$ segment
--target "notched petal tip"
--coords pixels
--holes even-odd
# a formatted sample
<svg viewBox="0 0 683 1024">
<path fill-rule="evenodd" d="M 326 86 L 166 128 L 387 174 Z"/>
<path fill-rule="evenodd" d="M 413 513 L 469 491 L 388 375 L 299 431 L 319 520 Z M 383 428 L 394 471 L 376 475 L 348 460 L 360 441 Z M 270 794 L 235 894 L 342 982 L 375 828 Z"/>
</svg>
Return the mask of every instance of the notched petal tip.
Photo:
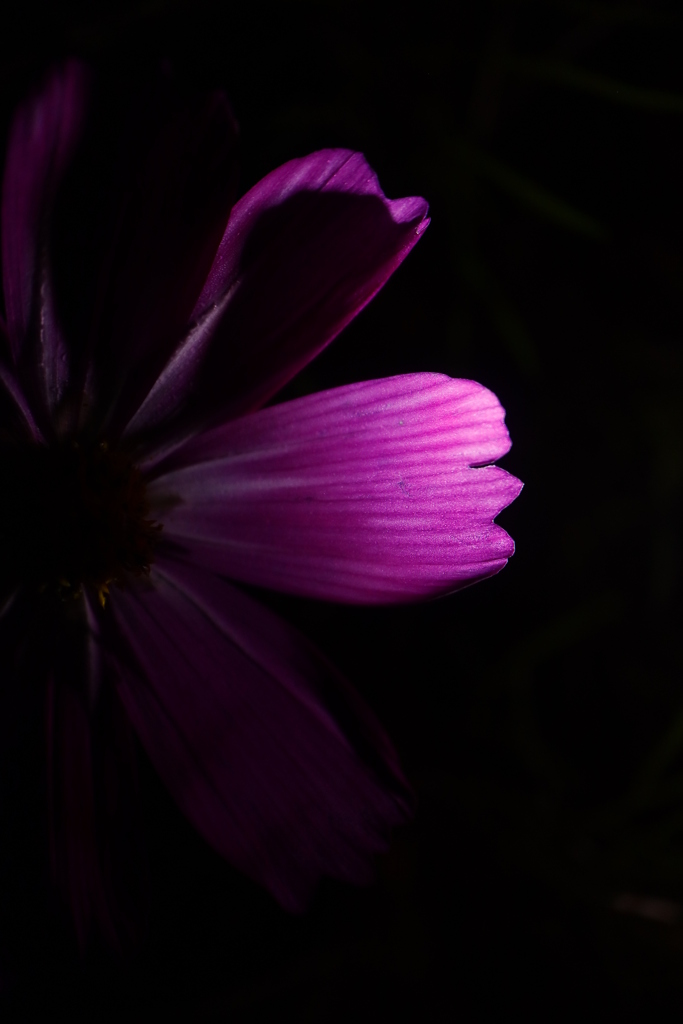
<svg viewBox="0 0 683 1024">
<path fill-rule="evenodd" d="M 420 197 L 388 200 L 362 154 L 344 150 L 324 150 L 291 161 L 269 174 L 236 203 L 191 320 L 193 325 L 126 429 L 128 437 L 139 437 L 152 430 L 177 429 L 173 415 L 182 410 L 181 430 L 196 434 L 198 424 L 205 427 L 263 405 L 337 335 L 372 298 L 415 245 L 427 225 L 427 202 Z"/>
<path fill-rule="evenodd" d="M 174 494 L 178 499 L 165 516 L 165 537 L 182 545 L 200 563 L 245 582 L 313 597 L 353 603 L 392 603 L 424 599 L 456 589 L 499 570 L 511 553 L 509 537 L 493 520 L 519 493 L 521 483 L 493 462 L 509 451 L 510 443 L 502 407 L 493 393 L 475 382 L 426 373 L 359 383 L 273 406 L 210 431 L 187 444 L 149 486 L 150 502 L 162 501 Z"/>
</svg>

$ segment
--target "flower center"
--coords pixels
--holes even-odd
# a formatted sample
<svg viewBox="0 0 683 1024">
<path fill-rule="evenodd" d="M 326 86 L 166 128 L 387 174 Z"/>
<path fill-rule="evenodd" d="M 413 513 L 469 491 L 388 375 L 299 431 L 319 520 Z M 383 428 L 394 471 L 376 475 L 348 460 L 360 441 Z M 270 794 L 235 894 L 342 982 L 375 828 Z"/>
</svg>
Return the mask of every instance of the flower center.
<svg viewBox="0 0 683 1024">
<path fill-rule="evenodd" d="M 78 595 L 84 584 L 95 589 L 103 606 L 110 584 L 123 582 L 128 574 L 139 575 L 148 573 L 161 526 L 147 517 L 148 509 L 142 475 L 125 452 L 109 448 L 105 441 L 91 448 L 72 441 L 61 446 L 50 448 L 35 445 L 7 448 L 0 451 L 0 468 L 3 484 L 0 500 L 0 540 L 2 581 L 9 591 L 20 584 L 52 589 L 62 597 Z"/>
</svg>

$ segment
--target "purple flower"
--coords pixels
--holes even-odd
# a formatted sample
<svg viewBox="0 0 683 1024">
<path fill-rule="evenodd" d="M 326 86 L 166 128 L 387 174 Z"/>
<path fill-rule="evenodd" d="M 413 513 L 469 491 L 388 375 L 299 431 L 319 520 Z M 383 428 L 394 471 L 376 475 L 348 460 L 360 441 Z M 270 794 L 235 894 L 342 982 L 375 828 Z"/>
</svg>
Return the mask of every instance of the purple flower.
<svg viewBox="0 0 683 1024">
<path fill-rule="evenodd" d="M 420 197 L 388 201 L 361 154 L 327 149 L 289 162 L 268 175 L 234 204 L 236 127 L 221 95 L 181 103 L 159 98 L 128 136 L 128 156 L 112 169 L 95 204 L 91 180 L 100 150 L 86 114 L 94 86 L 75 61 L 52 72 L 42 90 L 19 109 L 11 131 L 2 196 L 2 258 L 7 327 L 2 327 L 0 447 L 6 498 L 0 518 L 3 546 L 3 641 L 9 678 L 29 679 L 46 707 L 53 868 L 66 891 L 81 939 L 92 921 L 116 931 L 114 864 L 132 769 L 129 722 L 180 808 L 209 843 L 290 909 L 301 908 L 321 874 L 361 883 L 392 827 L 410 816 L 411 798 L 391 746 L 368 709 L 326 661 L 295 631 L 227 580 L 328 600 L 368 604 L 412 601 L 447 593 L 499 572 L 513 552 L 513 541 L 492 520 L 520 492 L 520 482 L 492 463 L 511 447 L 497 397 L 477 383 L 427 372 L 363 382 L 264 408 L 269 399 L 336 336 L 384 284 L 427 227 L 427 204 Z M 79 221 L 66 214 L 80 202 L 92 204 Z"/>
</svg>

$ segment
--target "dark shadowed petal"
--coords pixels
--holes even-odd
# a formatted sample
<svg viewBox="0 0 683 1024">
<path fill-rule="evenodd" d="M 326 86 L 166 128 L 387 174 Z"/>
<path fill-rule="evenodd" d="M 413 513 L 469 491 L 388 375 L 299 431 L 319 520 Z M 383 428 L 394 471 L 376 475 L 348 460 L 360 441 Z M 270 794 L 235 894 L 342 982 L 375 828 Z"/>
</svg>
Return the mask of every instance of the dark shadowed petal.
<svg viewBox="0 0 683 1024">
<path fill-rule="evenodd" d="M 0 872 L 5 882 L 0 888 L 0 948 L 6 928 L 12 930 L 11 945 L 26 941 L 29 957 L 37 954 L 36 937 L 45 925 L 44 885 L 50 866 L 66 912 L 70 913 L 81 947 L 94 926 L 118 946 L 127 941 L 136 922 L 134 904 L 141 888 L 140 851 L 133 827 L 135 808 L 133 773 L 135 746 L 130 724 L 109 681 L 103 686 L 103 667 L 94 634 L 88 630 L 85 609 L 79 600 L 62 607 L 20 594 L 0 614 L 0 836 Z"/>
<path fill-rule="evenodd" d="M 83 66 L 71 60 L 50 73 L 42 90 L 19 107 L 11 132 L 2 196 L 2 256 L 10 345 L 20 381 L 43 432 L 51 425 L 58 433 L 76 428 L 78 419 L 115 437 L 149 390 L 183 335 L 205 281 L 227 222 L 236 184 L 236 124 L 222 94 L 178 97 L 167 82 L 138 95 L 127 106 L 118 95 L 113 99 L 101 83 L 91 89 Z M 84 112 L 86 94 L 92 115 L 85 125 Z"/>
<path fill-rule="evenodd" d="M 508 452 L 510 441 L 497 397 L 479 384 L 435 374 L 415 374 L 351 385 L 277 405 L 224 425 L 186 444 L 148 490 L 164 523 L 164 537 L 183 547 L 191 558 L 233 578 L 302 595 L 348 602 L 396 602 L 446 593 L 500 571 L 514 551 L 513 541 L 493 520 L 521 491 L 521 482 L 496 466 L 484 466 Z"/>
<path fill-rule="evenodd" d="M 199 569 L 161 558 L 152 569 L 151 586 L 112 591 L 111 607 L 117 631 L 112 648 L 120 676 L 119 693 L 149 757 L 180 807 L 208 842 L 234 865 L 268 888 L 287 909 L 301 909 L 321 874 L 361 883 L 372 877 L 371 854 L 385 847 L 388 830 L 408 817 L 410 800 L 393 752 L 371 713 L 317 652 L 277 617 L 225 582 Z M 121 638 L 126 640 L 127 656 L 122 653 Z"/>
<path fill-rule="evenodd" d="M 47 696 L 47 725 L 51 854 L 53 875 L 68 906 L 80 946 L 83 950 L 94 929 L 114 947 L 126 946 L 139 927 L 145 901 L 139 899 L 144 869 L 138 834 L 135 753 L 130 725 L 117 697 L 105 675 L 95 619 L 86 601 L 77 618 L 71 608 L 67 621 L 57 624 Z"/>
<path fill-rule="evenodd" d="M 34 418 L 27 398 L 18 380 L 10 351 L 7 330 L 4 321 L 0 317 L 0 437 L 4 440 L 11 436 L 24 438 L 28 435 L 31 440 L 38 441 L 42 440 L 42 434 Z"/>
<path fill-rule="evenodd" d="M 102 933 L 111 941 L 115 935 L 102 877 L 96 833 L 92 735 L 86 711 L 79 697 L 70 686 L 56 685 L 51 678 L 48 684 L 48 727 L 50 767 L 52 771 L 50 790 L 51 818 L 51 855 L 53 873 L 69 908 L 80 948 L 84 950 L 93 921 L 97 921 Z"/>
<path fill-rule="evenodd" d="M 35 957 L 37 929 L 44 927 L 41 902 L 46 872 L 47 848 L 45 785 L 45 673 L 40 666 L 28 675 L 24 670 L 24 654 L 30 645 L 30 610 L 25 602 L 17 600 L 0 614 L 0 663 L 2 670 L 0 689 L 0 876 L 0 967 L 4 972 L 6 954 Z"/>
<path fill-rule="evenodd" d="M 325 150 L 291 161 L 266 176 L 235 205 L 217 255 L 193 315 L 194 325 L 128 427 L 129 437 L 139 436 L 183 413 L 179 424 L 218 422 L 261 406 L 334 338 L 381 287 L 411 249 L 427 225 L 427 203 L 419 197 L 387 201 L 375 175 L 361 154 L 343 150 Z"/>
<path fill-rule="evenodd" d="M 2 192 L 2 247 L 3 283 L 11 352 L 26 387 L 34 392 L 31 398 L 52 413 L 62 398 L 68 381 L 69 367 L 66 348 L 56 319 L 48 254 L 48 227 L 57 192 L 81 133 L 87 89 L 86 74 L 79 62 L 71 61 L 54 70 L 48 77 L 41 91 L 28 99 L 18 109 L 11 128 Z"/>
<path fill-rule="evenodd" d="M 225 97 L 218 92 L 208 96 L 179 98 L 170 93 L 149 113 L 145 143 L 131 147 L 130 166 L 122 175 L 125 187 L 109 258 L 107 290 L 103 300 L 92 362 L 95 398 L 99 409 L 105 409 L 105 421 L 110 436 L 119 432 L 148 391 L 184 332 L 219 245 L 234 197 L 237 174 L 237 127 Z"/>
</svg>

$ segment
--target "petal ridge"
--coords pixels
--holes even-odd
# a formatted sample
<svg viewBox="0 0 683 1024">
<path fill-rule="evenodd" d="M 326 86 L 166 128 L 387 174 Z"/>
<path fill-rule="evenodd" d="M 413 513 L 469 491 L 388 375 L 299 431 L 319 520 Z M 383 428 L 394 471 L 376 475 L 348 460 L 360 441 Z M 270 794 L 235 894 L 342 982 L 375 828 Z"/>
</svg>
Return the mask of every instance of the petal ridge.
<svg viewBox="0 0 683 1024">
<path fill-rule="evenodd" d="M 148 493 L 164 523 L 164 541 L 180 546 L 189 558 L 243 582 L 313 597 L 355 603 L 397 602 L 432 597 L 454 590 L 499 571 L 515 550 L 510 536 L 492 521 L 521 492 L 521 482 L 493 463 L 510 449 L 502 406 L 490 391 L 473 381 L 453 380 L 440 374 L 412 374 L 346 386 L 270 407 L 206 432 L 188 443 L 150 474 Z"/>
</svg>

